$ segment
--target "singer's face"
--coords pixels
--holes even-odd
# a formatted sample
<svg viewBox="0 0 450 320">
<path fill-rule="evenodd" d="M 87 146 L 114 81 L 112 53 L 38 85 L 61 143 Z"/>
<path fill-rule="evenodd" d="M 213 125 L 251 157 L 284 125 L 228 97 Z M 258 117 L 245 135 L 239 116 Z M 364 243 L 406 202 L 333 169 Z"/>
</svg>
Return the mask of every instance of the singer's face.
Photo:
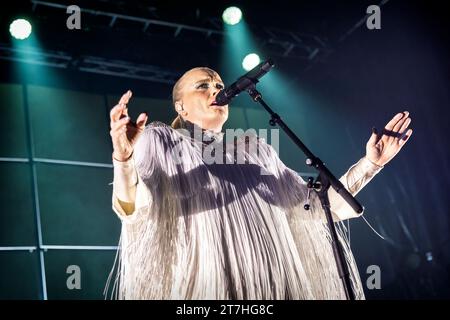
<svg viewBox="0 0 450 320">
<path fill-rule="evenodd" d="M 223 125 L 226 121 L 228 117 L 228 105 L 224 106 L 219 106 L 215 105 L 215 98 L 219 91 L 224 88 L 223 82 L 218 74 L 199 69 L 188 71 L 183 77 L 181 89 L 181 97 L 180 102 L 183 108 L 186 112 L 183 118 L 199 126 L 204 129 L 210 129 L 216 131 L 220 131 Z"/>
</svg>

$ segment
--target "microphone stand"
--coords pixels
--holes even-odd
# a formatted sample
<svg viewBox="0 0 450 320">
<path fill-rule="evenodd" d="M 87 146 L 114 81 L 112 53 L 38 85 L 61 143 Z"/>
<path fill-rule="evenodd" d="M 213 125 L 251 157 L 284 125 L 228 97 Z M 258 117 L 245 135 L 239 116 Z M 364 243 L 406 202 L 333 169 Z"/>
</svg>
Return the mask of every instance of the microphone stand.
<svg viewBox="0 0 450 320">
<path fill-rule="evenodd" d="M 315 182 L 313 182 L 313 177 L 309 177 L 307 186 L 310 190 L 314 189 L 317 193 L 325 213 L 331 236 L 333 251 L 339 275 L 342 281 L 347 300 L 355 300 L 355 294 L 352 288 L 351 283 L 349 269 L 347 265 L 341 243 L 339 241 L 330 208 L 330 204 L 328 194 L 328 190 L 330 186 L 334 188 L 338 194 L 342 196 L 347 203 L 352 207 L 355 212 L 360 213 L 365 209 L 362 206 L 348 191 L 344 186 L 330 171 L 320 159 L 313 154 L 284 122 L 278 114 L 274 112 L 265 102 L 262 98 L 261 93 L 257 91 L 256 86 L 258 80 L 249 78 L 253 83 L 246 90 L 254 101 L 260 103 L 271 116 L 269 123 L 272 126 L 278 125 L 304 153 L 307 157 L 306 164 L 318 170 L 319 174 Z M 309 204 L 304 205 L 305 210 L 309 210 Z"/>
</svg>

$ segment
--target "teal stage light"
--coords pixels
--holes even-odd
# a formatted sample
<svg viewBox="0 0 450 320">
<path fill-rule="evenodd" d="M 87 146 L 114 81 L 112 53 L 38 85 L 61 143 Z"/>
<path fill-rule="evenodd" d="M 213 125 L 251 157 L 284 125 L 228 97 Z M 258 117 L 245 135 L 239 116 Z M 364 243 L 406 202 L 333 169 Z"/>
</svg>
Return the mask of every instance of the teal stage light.
<svg viewBox="0 0 450 320">
<path fill-rule="evenodd" d="M 260 58 L 257 54 L 253 53 L 246 55 L 242 62 L 242 67 L 247 71 L 251 70 L 252 69 L 260 63 Z"/>
<path fill-rule="evenodd" d="M 9 31 L 14 38 L 21 40 L 28 38 L 32 31 L 32 28 L 31 23 L 24 19 L 15 19 L 10 25 Z"/>
<path fill-rule="evenodd" d="M 230 7 L 226 9 L 225 9 L 222 16 L 224 22 L 229 25 L 233 25 L 237 24 L 241 21 L 242 17 L 242 12 L 239 8 L 235 7 Z"/>
</svg>

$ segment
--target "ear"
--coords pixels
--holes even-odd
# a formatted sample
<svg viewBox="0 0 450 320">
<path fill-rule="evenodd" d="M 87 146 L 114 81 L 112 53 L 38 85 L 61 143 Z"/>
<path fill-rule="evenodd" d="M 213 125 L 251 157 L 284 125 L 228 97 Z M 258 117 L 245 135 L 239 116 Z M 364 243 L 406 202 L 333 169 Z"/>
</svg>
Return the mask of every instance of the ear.
<svg viewBox="0 0 450 320">
<path fill-rule="evenodd" d="M 175 104 L 175 110 L 178 112 L 180 112 L 184 110 L 183 106 L 182 105 L 181 101 L 176 101 Z"/>
</svg>

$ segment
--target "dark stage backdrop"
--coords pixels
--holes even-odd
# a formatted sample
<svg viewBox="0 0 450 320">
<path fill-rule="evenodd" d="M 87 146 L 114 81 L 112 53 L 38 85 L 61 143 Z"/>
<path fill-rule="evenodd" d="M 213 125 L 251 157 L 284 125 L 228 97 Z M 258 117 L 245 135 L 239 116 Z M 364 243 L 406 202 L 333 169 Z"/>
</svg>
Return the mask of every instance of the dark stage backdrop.
<svg viewBox="0 0 450 320">
<path fill-rule="evenodd" d="M 395 299 L 450 298 L 450 212 L 449 82 L 448 20 L 444 11 L 425 3 L 418 5 L 408 1 L 390 1 L 382 10 L 382 30 L 372 31 L 362 26 L 342 42 L 336 42 L 334 50 L 325 61 L 316 63 L 306 72 L 293 61 L 281 60 L 273 72 L 288 79 L 289 86 L 263 79 L 261 83 L 266 100 L 338 177 L 365 154 L 365 144 L 370 136 L 372 125 L 381 128 L 396 112 L 408 110 L 412 118 L 413 136 L 400 153 L 357 197 L 366 207 L 365 218 L 385 239 L 379 238 L 361 218 L 348 221 L 352 246 L 368 299 Z M 174 116 L 170 102 L 171 86 L 136 80 L 98 75 L 0 60 L 0 248 L 0 299 L 43 299 L 43 282 L 49 299 L 101 299 L 106 280 L 113 263 L 121 226 L 111 209 L 112 173 L 109 128 L 109 111 L 126 89 L 133 89 L 134 97 L 129 108 L 132 118 L 145 110 L 151 119 L 169 123 Z M 230 110 L 229 128 L 269 128 L 266 114 L 244 96 Z M 304 177 L 312 170 L 304 165 L 304 157 L 280 132 L 280 158 Z M 68 290 L 66 283 L 68 277 L 67 268 L 72 265 L 80 266 L 81 274 L 81 289 Z M 370 289 L 365 285 L 370 275 L 366 270 L 371 266 L 379 266 L 381 273 L 381 289 Z M 188 62 L 193 66 L 206 64 L 221 72 L 216 60 L 202 58 Z M 347 25 L 356 21 L 342 15 Z M 236 79 L 226 78 L 228 84 Z"/>
</svg>

